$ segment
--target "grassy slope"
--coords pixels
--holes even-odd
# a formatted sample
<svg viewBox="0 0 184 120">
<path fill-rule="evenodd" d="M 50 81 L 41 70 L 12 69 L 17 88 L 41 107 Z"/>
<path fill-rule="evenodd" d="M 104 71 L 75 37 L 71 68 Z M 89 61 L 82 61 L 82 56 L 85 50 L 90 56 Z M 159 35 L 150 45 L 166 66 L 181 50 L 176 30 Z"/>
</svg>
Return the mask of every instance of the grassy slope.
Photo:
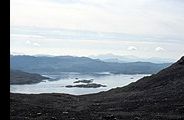
<svg viewBox="0 0 184 120">
<path fill-rule="evenodd" d="M 31 73 L 29 73 L 18 70 L 10 70 L 10 84 L 29 84 L 38 83 L 45 79 L 49 79 L 49 78 L 41 76 L 42 75 L 37 74 L 33 73 L 35 74 Z"/>
</svg>

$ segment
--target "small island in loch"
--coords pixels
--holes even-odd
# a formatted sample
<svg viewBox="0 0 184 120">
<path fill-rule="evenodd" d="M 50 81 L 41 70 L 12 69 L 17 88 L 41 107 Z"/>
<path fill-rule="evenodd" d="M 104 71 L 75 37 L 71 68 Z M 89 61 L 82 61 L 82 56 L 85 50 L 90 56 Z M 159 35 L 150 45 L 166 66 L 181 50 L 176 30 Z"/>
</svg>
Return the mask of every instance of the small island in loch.
<svg viewBox="0 0 184 120">
<path fill-rule="evenodd" d="M 93 88 L 106 87 L 106 85 L 99 84 L 95 83 L 91 83 L 87 84 L 83 84 L 73 85 L 68 85 L 64 87 L 70 88 L 74 87 L 85 88 Z"/>
<path fill-rule="evenodd" d="M 89 79 L 91 80 L 79 80 L 72 82 L 75 83 L 92 83 L 93 81 L 93 79 Z"/>
</svg>

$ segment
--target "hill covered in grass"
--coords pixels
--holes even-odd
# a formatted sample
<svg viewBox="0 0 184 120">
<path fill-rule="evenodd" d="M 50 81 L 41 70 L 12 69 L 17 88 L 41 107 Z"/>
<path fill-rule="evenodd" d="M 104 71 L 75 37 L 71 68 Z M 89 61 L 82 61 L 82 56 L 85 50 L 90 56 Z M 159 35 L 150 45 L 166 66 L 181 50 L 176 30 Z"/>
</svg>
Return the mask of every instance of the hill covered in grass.
<svg viewBox="0 0 184 120">
<path fill-rule="evenodd" d="M 11 68 L 10 73 L 10 84 L 29 84 L 38 83 L 45 79 L 49 79 L 49 78 L 42 76 L 38 74 L 33 73 L 29 73 L 18 70 L 12 70 Z"/>
</svg>

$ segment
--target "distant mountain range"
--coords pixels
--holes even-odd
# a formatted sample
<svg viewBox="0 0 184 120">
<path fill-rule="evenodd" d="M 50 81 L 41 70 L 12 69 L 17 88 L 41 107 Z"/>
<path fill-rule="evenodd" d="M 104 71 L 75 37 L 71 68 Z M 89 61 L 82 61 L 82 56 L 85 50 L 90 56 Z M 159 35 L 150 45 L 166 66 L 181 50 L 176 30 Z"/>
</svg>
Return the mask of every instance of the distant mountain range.
<svg viewBox="0 0 184 120">
<path fill-rule="evenodd" d="M 120 63 L 135 62 L 145 62 L 160 63 L 172 63 L 176 61 L 177 60 L 166 58 L 153 57 L 147 58 L 141 58 L 134 56 L 130 55 L 126 55 L 122 56 L 111 54 L 103 54 L 99 55 L 95 55 L 97 56 L 93 55 L 89 56 L 91 58 L 95 59 L 99 59 L 106 62 L 116 62 Z"/>
<path fill-rule="evenodd" d="M 38 73 L 49 72 L 95 72 L 105 72 L 129 74 L 150 74 L 155 73 L 171 65 L 171 63 L 166 63 L 158 64 L 147 62 L 135 62 L 123 63 L 107 62 L 97 59 L 92 59 L 87 57 L 83 57 L 63 56 L 57 56 L 53 57 L 43 56 L 34 56 L 20 55 L 16 56 L 12 55 L 10 57 L 10 66 L 12 69 L 16 69 L 21 70 L 28 72 L 34 72 Z"/>
</svg>

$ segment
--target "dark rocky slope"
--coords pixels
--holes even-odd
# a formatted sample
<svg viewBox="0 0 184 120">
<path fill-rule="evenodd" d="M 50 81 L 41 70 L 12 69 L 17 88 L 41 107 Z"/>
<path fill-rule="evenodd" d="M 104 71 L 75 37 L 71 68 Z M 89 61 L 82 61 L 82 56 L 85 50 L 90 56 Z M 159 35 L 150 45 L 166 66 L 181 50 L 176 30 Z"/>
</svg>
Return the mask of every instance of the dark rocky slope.
<svg viewBox="0 0 184 120">
<path fill-rule="evenodd" d="M 10 94 L 10 118 L 13 120 L 183 120 L 184 118 L 184 56 L 178 62 L 163 70 L 156 74 L 149 77 L 145 77 L 141 79 L 134 83 L 132 83 L 127 86 L 110 90 L 110 91 L 87 95 L 78 96 L 63 94 L 37 94 L 39 95 L 32 94 L 28 95 L 20 94 Z"/>
<path fill-rule="evenodd" d="M 10 84 L 29 84 L 38 83 L 45 79 L 50 79 L 48 78 L 35 73 L 33 74 L 34 73 L 29 73 L 18 70 L 10 70 Z"/>
</svg>

